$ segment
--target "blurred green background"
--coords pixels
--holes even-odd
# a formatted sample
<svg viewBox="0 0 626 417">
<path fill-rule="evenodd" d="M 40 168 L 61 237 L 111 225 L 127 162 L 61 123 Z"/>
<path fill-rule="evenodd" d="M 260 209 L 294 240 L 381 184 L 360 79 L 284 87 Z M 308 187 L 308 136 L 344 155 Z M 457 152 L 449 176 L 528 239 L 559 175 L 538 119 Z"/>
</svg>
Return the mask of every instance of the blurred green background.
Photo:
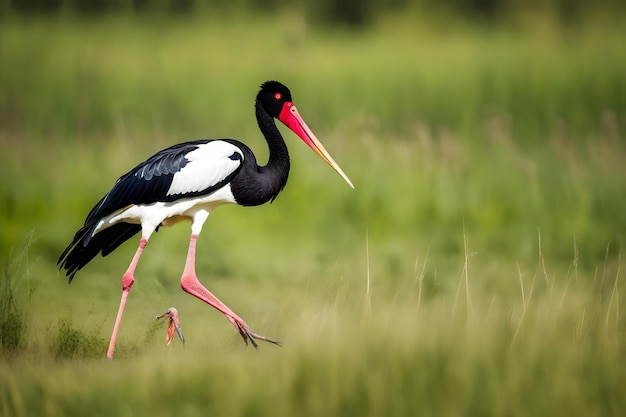
<svg viewBox="0 0 626 417">
<path fill-rule="evenodd" d="M 626 325 L 622 251 L 626 234 L 626 58 L 625 11 L 620 1 L 511 0 L 275 1 L 20 1 L 0 0 L 0 295 L 0 415 L 231 415 L 507 415 L 622 415 L 626 410 Z M 179 290 L 190 230 L 184 223 L 154 235 L 139 265 L 122 326 L 114 362 L 103 360 L 120 295 L 120 280 L 137 246 L 134 239 L 106 258 L 97 258 L 80 272 L 70 286 L 55 262 L 89 211 L 121 175 L 158 150 L 184 140 L 228 137 L 245 141 L 264 162 L 267 148 L 254 119 L 253 100 L 261 82 L 275 78 L 289 86 L 301 114 L 355 184 L 353 191 L 284 128 L 293 163 L 288 185 L 273 204 L 254 208 L 224 207 L 212 213 L 199 240 L 197 272 L 202 282 L 260 333 L 285 342 L 282 348 L 262 344 L 255 353 L 220 314 Z M 172 305 L 178 308 L 188 344 L 165 347 L 165 326 L 153 318 Z"/>
</svg>

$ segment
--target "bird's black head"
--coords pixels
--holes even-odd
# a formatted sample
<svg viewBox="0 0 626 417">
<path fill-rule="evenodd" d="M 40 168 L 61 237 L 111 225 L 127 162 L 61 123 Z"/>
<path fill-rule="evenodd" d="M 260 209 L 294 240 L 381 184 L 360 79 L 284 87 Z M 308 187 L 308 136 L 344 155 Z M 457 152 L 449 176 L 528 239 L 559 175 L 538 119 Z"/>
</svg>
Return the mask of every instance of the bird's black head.
<svg viewBox="0 0 626 417">
<path fill-rule="evenodd" d="M 261 85 L 261 89 L 257 96 L 257 100 L 261 102 L 265 110 L 271 117 L 278 118 L 283 108 L 284 103 L 292 101 L 291 93 L 287 87 L 278 81 L 267 81 Z"/>
<path fill-rule="evenodd" d="M 286 126 L 299 137 L 338 173 L 350 186 L 354 188 L 351 182 L 303 120 L 292 100 L 291 94 L 288 88 L 279 82 L 275 81 L 267 81 L 262 84 L 256 99 L 256 104 L 257 120 L 260 128 L 264 134 L 270 147 L 270 162 L 272 159 L 272 149 L 280 149 L 284 157 L 284 160 L 288 161 L 288 156 L 285 145 L 273 119 L 267 117 L 276 118 Z"/>
</svg>

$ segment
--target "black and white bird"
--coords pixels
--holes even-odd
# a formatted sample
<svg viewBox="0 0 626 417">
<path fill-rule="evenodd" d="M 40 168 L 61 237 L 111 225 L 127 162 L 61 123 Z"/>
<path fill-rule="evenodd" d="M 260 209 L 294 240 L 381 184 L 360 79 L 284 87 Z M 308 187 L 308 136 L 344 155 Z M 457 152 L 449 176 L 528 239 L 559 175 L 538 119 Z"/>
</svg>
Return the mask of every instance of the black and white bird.
<svg viewBox="0 0 626 417">
<path fill-rule="evenodd" d="M 268 81 L 262 84 L 255 103 L 257 123 L 269 146 L 269 158 L 266 166 L 259 166 L 253 153 L 245 144 L 233 139 L 198 140 L 177 144 L 158 152 L 119 178 L 111 189 L 93 208 L 69 245 L 61 255 L 58 262 L 60 269 L 65 269 L 70 283 L 77 272 L 100 253 L 105 257 L 134 235 L 141 233 L 138 249 L 122 279 L 122 295 L 107 354 L 112 359 L 117 334 L 128 295 L 134 280 L 134 272 L 140 257 L 152 234 L 161 226 L 170 226 L 184 219 L 191 219 L 191 235 L 187 258 L 181 281 L 182 289 L 223 313 L 239 332 L 246 344 L 249 340 L 257 348 L 256 339 L 279 344 L 252 331 L 246 323 L 199 282 L 195 270 L 196 241 L 207 218 L 216 207 L 226 204 L 253 206 L 273 201 L 286 184 L 290 168 L 289 153 L 274 120 L 278 119 L 296 134 L 324 160 L 353 188 L 352 183 L 301 118 L 287 87 L 276 81 Z"/>
</svg>

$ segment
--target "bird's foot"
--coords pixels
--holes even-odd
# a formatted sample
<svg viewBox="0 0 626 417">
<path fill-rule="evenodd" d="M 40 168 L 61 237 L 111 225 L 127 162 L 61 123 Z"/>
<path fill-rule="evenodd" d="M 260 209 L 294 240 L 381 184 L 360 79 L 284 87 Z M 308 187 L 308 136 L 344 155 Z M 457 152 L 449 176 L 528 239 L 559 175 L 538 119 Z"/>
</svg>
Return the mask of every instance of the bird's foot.
<svg viewBox="0 0 626 417">
<path fill-rule="evenodd" d="M 248 344 L 248 339 L 254 347 L 257 348 L 256 340 L 261 340 L 281 346 L 281 343 L 270 339 L 252 332 L 247 324 L 241 318 L 222 302 L 200 283 L 193 269 L 193 254 L 192 250 L 195 249 L 195 241 L 192 235 L 192 242 L 190 245 L 190 254 L 188 258 L 186 269 L 181 278 L 181 288 L 186 292 L 192 295 L 215 308 L 223 314 L 239 332 L 245 343 Z"/>
<path fill-rule="evenodd" d="M 180 326 L 180 322 L 177 309 L 171 306 L 166 312 L 159 316 L 156 316 L 156 319 L 168 318 L 169 323 L 167 333 L 166 340 L 166 344 L 169 346 L 173 338 L 175 332 L 178 336 L 183 344 L 183 346 L 185 342 L 184 337 Z"/>
<path fill-rule="evenodd" d="M 259 340 L 267 342 L 274 344 L 278 346 L 282 346 L 282 343 L 277 341 L 272 340 L 264 336 L 258 334 L 250 330 L 245 323 L 240 323 L 239 321 L 235 320 L 240 334 L 247 346 L 249 339 L 251 344 L 252 344 L 254 348 L 258 348 L 256 341 Z"/>
</svg>

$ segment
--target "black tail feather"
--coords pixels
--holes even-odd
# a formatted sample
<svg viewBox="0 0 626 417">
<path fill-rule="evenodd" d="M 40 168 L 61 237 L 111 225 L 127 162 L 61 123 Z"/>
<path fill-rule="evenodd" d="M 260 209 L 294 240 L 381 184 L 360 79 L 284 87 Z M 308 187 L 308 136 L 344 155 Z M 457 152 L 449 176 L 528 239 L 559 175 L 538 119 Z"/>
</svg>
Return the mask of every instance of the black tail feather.
<svg viewBox="0 0 626 417">
<path fill-rule="evenodd" d="M 71 244 L 67 247 L 58 260 L 59 269 L 66 269 L 66 275 L 71 283 L 75 274 L 92 260 L 100 251 L 104 257 L 109 254 L 127 240 L 141 231 L 141 226 L 137 224 L 131 224 L 121 222 L 114 225 L 99 232 L 95 235 L 91 236 L 95 224 L 88 224 L 81 228 L 76 234 Z"/>
<path fill-rule="evenodd" d="M 60 256 L 57 262 L 57 265 L 63 264 L 65 259 L 72 248 L 80 242 L 82 242 L 83 246 L 86 246 L 90 238 L 95 222 L 91 222 L 87 223 L 77 231 L 74 237 L 72 242 L 66 248 Z"/>
</svg>

